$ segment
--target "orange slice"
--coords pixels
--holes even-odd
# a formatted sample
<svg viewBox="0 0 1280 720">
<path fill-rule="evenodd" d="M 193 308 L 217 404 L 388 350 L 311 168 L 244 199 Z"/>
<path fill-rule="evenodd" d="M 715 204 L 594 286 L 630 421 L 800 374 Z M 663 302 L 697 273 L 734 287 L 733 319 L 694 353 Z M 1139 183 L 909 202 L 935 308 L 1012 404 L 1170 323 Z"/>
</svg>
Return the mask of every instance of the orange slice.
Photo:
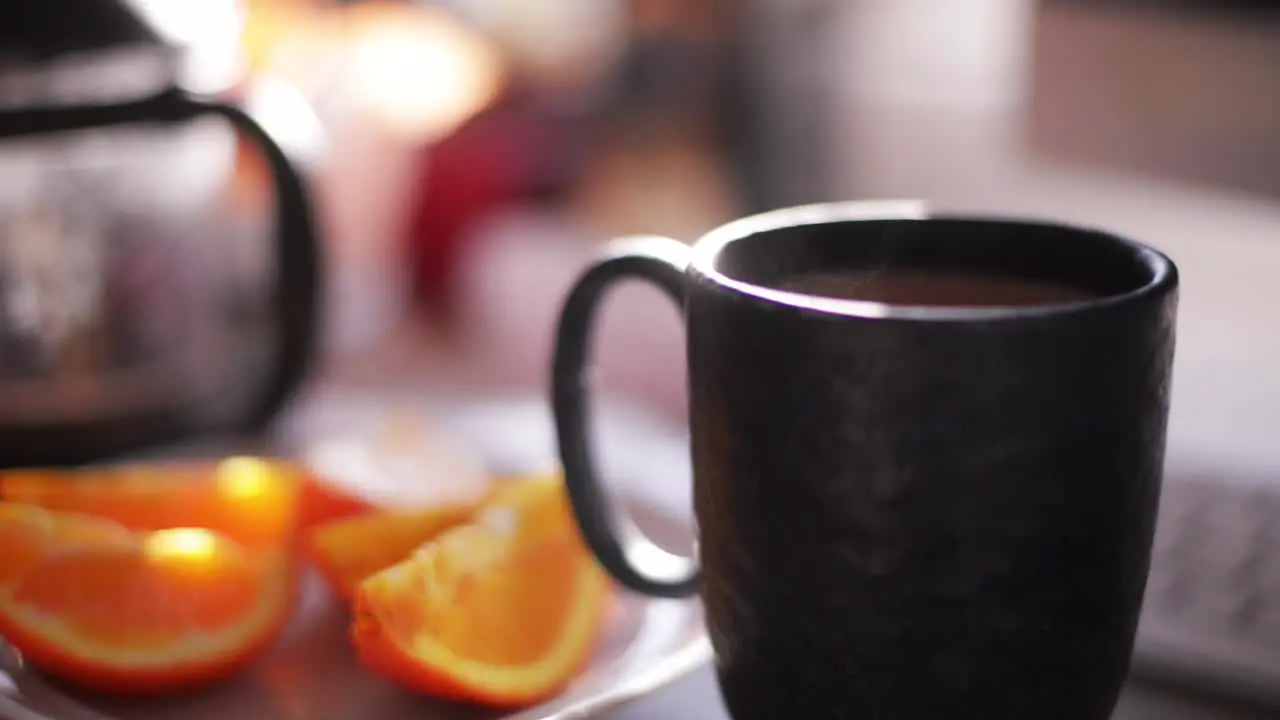
<svg viewBox="0 0 1280 720">
<path fill-rule="evenodd" d="M 333 522 L 374 512 L 376 508 L 370 501 L 361 497 L 354 491 L 319 474 L 309 473 L 302 484 L 299 502 L 299 525 L 305 531 Z"/>
<path fill-rule="evenodd" d="M 31 570 L 59 554 L 89 547 L 129 547 L 136 543 L 134 535 L 116 523 L 79 514 L 57 516 L 42 509 L 27 505 L 0 503 L 0 589 L 10 587 Z"/>
<path fill-rule="evenodd" d="M 408 557 L 416 548 L 447 530 L 468 521 L 476 510 L 477 504 L 454 504 L 417 511 L 393 511 L 334 521 L 315 529 L 309 539 L 310 555 L 335 593 L 349 602 L 354 600 L 357 586 L 366 578 Z"/>
<path fill-rule="evenodd" d="M 215 529 L 246 545 L 278 545 L 294 531 L 300 469 L 288 463 L 249 457 L 232 457 L 220 461 L 163 465 L 133 465 L 72 471 L 29 470 L 0 473 L 0 498 L 62 512 L 75 512 L 107 518 L 138 532 L 177 527 L 203 527 Z"/>
<path fill-rule="evenodd" d="M 406 687 L 449 699 L 469 701 L 493 707 L 515 707 L 545 699 L 564 688 L 589 658 L 599 632 L 609 596 L 608 582 L 581 541 L 559 478 L 532 478 L 500 486 L 471 523 L 454 528 L 418 549 L 411 557 L 365 580 L 359 587 L 352 638 L 363 665 Z"/>
<path fill-rule="evenodd" d="M 288 616 L 292 598 L 283 556 L 279 552 L 254 555 L 220 534 L 205 529 L 181 528 L 149 533 L 130 546 L 82 548 L 45 559 L 0 594 L 0 632 L 36 667 L 69 683 L 98 691 L 125 694 L 151 693 L 182 688 L 226 676 L 249 661 L 272 641 Z"/>
</svg>

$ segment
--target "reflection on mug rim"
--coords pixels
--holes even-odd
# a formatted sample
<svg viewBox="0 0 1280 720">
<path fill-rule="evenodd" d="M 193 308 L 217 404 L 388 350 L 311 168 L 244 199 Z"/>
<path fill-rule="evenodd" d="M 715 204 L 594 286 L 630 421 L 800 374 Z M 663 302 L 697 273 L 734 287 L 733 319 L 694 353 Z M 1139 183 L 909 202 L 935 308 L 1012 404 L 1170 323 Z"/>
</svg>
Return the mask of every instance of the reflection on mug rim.
<svg viewBox="0 0 1280 720">
<path fill-rule="evenodd" d="M 915 321 L 976 321 L 1007 320 L 1063 314 L 1108 307 L 1172 286 L 1177 280 L 1177 269 L 1169 258 L 1153 248 L 1102 230 L 1041 220 L 1024 220 L 1010 217 L 952 216 L 930 215 L 926 201 L 919 200 L 877 200 L 812 204 L 770 211 L 736 220 L 712 230 L 694 244 L 690 262 L 691 269 L 720 286 L 763 301 L 804 311 L 855 318 Z M 1076 301 L 1012 307 L 992 306 L 972 307 L 890 304 L 873 301 L 816 296 L 764 286 L 730 277 L 715 267 L 721 252 L 735 241 L 772 231 L 795 227 L 884 220 L 922 221 L 941 220 L 1019 224 L 1044 228 L 1053 227 L 1102 236 L 1109 241 L 1130 249 L 1152 275 L 1141 287 L 1121 293 Z"/>
</svg>

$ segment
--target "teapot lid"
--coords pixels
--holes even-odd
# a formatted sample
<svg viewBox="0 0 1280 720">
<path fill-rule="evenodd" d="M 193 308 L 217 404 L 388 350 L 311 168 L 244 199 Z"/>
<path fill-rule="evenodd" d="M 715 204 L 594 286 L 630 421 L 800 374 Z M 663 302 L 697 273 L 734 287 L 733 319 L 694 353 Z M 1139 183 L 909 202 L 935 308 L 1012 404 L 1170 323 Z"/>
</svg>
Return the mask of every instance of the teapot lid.
<svg viewBox="0 0 1280 720">
<path fill-rule="evenodd" d="M 3 0 L 0 4 L 0 48 L 7 59 L 23 62 L 47 60 L 66 55 L 121 46 L 159 46 L 165 44 L 155 30 L 128 0 Z"/>
</svg>

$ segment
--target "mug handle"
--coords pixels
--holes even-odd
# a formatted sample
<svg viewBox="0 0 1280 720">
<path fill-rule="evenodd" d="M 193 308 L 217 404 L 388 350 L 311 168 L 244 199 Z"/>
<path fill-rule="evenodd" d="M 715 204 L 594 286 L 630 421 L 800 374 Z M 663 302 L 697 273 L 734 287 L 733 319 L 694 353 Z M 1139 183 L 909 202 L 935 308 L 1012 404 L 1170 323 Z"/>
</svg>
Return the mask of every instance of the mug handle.
<svg viewBox="0 0 1280 720">
<path fill-rule="evenodd" d="M 275 237 L 276 296 L 272 305 L 276 313 L 277 341 L 272 366 L 262 392 L 257 396 L 237 429 L 250 432 L 260 429 L 270 421 L 299 386 L 308 369 L 317 335 L 320 287 L 320 255 L 309 198 L 303 180 L 286 155 L 259 124 L 239 108 L 215 99 L 198 97 L 175 87 L 152 96 L 133 101 L 104 105 L 32 107 L 0 112 L 0 139 L 135 123 L 178 123 L 206 115 L 220 115 L 261 148 L 271 166 L 275 185 L 277 211 Z"/>
<path fill-rule="evenodd" d="M 690 247 L 670 238 L 645 236 L 620 239 L 611 244 L 607 252 L 580 276 L 562 307 L 555 345 L 552 378 L 552 403 L 567 492 L 584 539 L 606 571 L 627 588 L 646 595 L 671 598 L 687 597 L 697 592 L 701 574 L 695 560 L 663 551 L 643 535 L 630 519 L 616 512 L 601 487 L 586 433 L 589 420 L 585 373 L 598 303 L 615 281 L 632 278 L 650 281 L 683 308 Z"/>
</svg>

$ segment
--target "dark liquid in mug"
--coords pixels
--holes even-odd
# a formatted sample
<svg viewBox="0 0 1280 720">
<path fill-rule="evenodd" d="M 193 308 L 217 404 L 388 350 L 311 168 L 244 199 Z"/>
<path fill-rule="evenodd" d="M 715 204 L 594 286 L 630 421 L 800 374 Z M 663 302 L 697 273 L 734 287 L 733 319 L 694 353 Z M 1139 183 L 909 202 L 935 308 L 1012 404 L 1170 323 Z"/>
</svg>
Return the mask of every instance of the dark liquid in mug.
<svg viewBox="0 0 1280 720">
<path fill-rule="evenodd" d="M 781 289 L 807 295 L 899 305 L 968 307 L 1017 307 L 1076 302 L 1097 298 L 1096 294 L 1077 287 L 991 274 L 946 270 L 899 268 L 888 268 L 873 271 L 857 272 L 817 272 L 794 276 L 780 283 Z"/>
</svg>

